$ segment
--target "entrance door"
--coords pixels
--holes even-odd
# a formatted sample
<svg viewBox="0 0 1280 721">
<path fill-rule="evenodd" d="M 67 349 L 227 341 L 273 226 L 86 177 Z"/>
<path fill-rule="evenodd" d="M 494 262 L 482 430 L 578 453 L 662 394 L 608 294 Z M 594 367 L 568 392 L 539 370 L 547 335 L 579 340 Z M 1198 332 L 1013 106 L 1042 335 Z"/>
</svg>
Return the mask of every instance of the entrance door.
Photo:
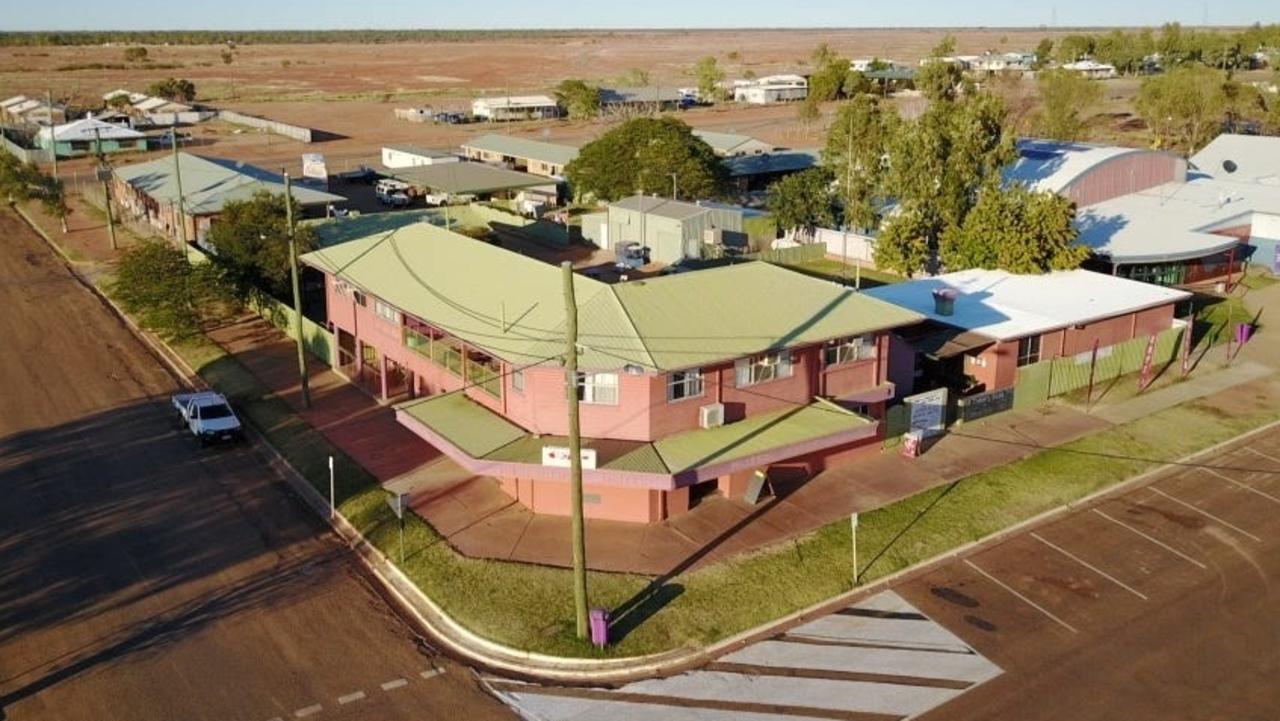
<svg viewBox="0 0 1280 721">
<path fill-rule="evenodd" d="M 338 359 L 337 370 L 348 379 L 354 379 L 357 371 L 356 356 L 356 341 L 354 335 L 338 327 L 337 332 L 337 341 Z"/>
<path fill-rule="evenodd" d="M 360 381 L 373 393 L 380 396 L 382 389 L 382 371 L 380 354 L 377 347 L 360 342 L 362 365 Z"/>
</svg>

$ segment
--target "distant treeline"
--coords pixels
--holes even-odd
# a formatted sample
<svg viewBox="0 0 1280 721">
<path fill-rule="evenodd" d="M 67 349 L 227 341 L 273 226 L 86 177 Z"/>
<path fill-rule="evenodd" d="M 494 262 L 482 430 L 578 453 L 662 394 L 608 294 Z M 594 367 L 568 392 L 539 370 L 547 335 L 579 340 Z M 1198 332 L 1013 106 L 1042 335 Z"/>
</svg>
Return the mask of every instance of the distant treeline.
<svg viewBox="0 0 1280 721">
<path fill-rule="evenodd" d="M 1167 23 L 1157 31 L 1148 28 L 1135 32 L 1127 32 L 1118 29 L 1103 33 L 1073 33 L 1054 40 L 1045 38 L 1036 51 L 1042 61 L 1052 58 L 1064 64 L 1089 57 L 1112 65 L 1120 72 L 1125 74 L 1142 72 L 1150 60 L 1158 58 L 1160 66 L 1167 68 L 1193 62 L 1225 70 L 1255 67 L 1252 56 L 1259 52 L 1269 56 L 1280 52 L 1280 25 L 1255 25 L 1239 31 L 1194 29 L 1184 27 L 1178 23 Z"/>
<path fill-rule="evenodd" d="M 458 41 L 500 38 L 551 38 L 575 35 L 584 31 L 544 30 L 285 30 L 263 31 L 175 30 L 139 31 L 74 31 L 0 32 L 0 46 L 86 46 L 110 44 L 171 45 L 247 44 L 383 43 Z"/>
</svg>

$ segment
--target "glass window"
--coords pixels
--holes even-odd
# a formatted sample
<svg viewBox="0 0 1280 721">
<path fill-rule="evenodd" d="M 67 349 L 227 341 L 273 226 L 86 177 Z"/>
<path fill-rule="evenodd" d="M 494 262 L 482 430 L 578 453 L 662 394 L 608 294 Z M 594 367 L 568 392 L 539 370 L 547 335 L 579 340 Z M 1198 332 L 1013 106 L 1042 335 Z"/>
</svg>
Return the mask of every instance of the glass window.
<svg viewBox="0 0 1280 721">
<path fill-rule="evenodd" d="M 618 389 L 618 375 L 614 373 L 579 373 L 577 385 L 578 398 L 582 403 L 608 405 L 617 405 L 619 396 Z"/>
<path fill-rule="evenodd" d="M 1019 340 L 1017 366 L 1021 367 L 1039 362 L 1040 356 L 1041 337 L 1037 335 L 1023 338 Z"/>
<path fill-rule="evenodd" d="M 400 320 L 399 312 L 392 306 L 380 300 L 375 300 L 375 313 L 382 319 L 388 322 L 398 324 Z"/>
<path fill-rule="evenodd" d="M 525 386 L 523 370 L 515 370 L 510 373 L 511 386 L 514 391 L 523 393 Z"/>
<path fill-rule="evenodd" d="M 769 382 L 775 380 L 790 377 L 793 369 L 790 351 L 781 351 L 740 359 L 735 362 L 735 378 L 737 387 L 745 387 Z"/>
<path fill-rule="evenodd" d="M 694 370 L 679 371 L 670 373 L 668 377 L 667 396 L 669 402 L 690 398 L 702 396 L 704 392 L 704 381 L 702 372 L 699 368 Z"/>
<path fill-rule="evenodd" d="M 875 336 L 863 335 L 828 342 L 823 348 L 823 361 L 825 366 L 833 366 L 863 360 L 876 359 L 877 351 Z"/>
<path fill-rule="evenodd" d="M 502 379 L 501 362 L 495 358 L 478 352 L 470 352 L 467 358 L 467 379 L 470 384 L 479 388 L 495 398 L 501 398 Z"/>
</svg>

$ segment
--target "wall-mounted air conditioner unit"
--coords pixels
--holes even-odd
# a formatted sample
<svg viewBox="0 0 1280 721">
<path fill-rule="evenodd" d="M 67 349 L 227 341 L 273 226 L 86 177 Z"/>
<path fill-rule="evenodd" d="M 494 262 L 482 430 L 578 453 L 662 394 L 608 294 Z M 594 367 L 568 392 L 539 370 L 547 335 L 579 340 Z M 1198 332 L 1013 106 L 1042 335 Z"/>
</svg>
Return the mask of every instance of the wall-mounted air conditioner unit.
<svg viewBox="0 0 1280 721">
<path fill-rule="evenodd" d="M 717 427 L 724 425 L 725 419 L 724 411 L 726 410 L 722 403 L 713 403 L 699 407 L 699 424 L 701 428 L 705 429 Z"/>
</svg>

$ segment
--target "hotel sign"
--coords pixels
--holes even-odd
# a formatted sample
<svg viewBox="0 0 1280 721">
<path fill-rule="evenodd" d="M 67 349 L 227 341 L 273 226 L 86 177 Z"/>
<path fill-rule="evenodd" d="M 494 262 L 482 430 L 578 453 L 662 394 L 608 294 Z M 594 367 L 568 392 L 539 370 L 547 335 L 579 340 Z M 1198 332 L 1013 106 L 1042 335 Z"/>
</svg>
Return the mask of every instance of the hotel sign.
<svg viewBox="0 0 1280 721">
<path fill-rule="evenodd" d="M 556 446 L 542 446 L 542 465 L 553 467 L 570 468 L 571 455 L 569 448 Z M 597 462 L 597 454 L 595 449 L 581 449 L 581 464 L 583 469 L 595 469 Z"/>
</svg>

